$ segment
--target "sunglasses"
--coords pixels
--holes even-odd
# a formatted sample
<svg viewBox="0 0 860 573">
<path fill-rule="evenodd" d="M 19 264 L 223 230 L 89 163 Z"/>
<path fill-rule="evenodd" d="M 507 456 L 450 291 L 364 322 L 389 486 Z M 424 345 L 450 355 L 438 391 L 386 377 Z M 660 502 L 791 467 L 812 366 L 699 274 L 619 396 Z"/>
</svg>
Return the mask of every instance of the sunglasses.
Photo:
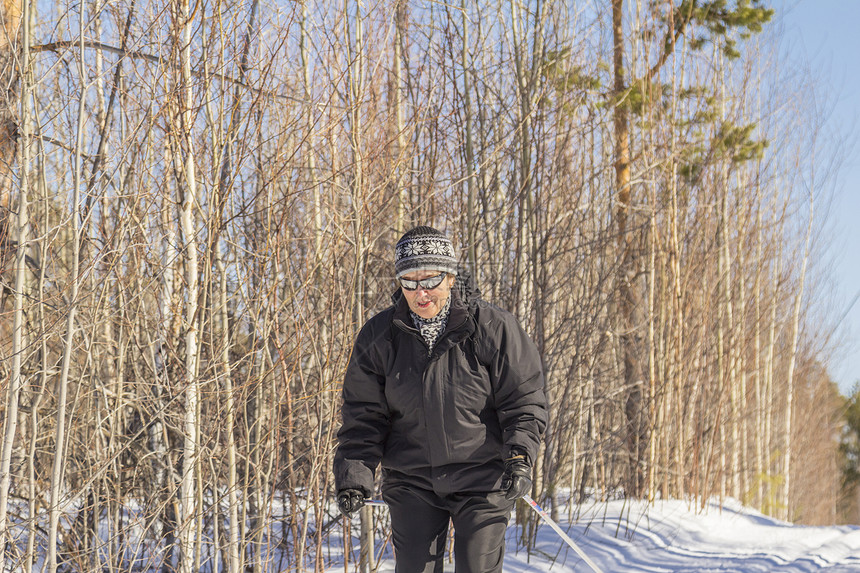
<svg viewBox="0 0 860 573">
<path fill-rule="evenodd" d="M 446 277 L 448 273 L 447 272 L 443 272 L 438 275 L 419 280 L 413 280 L 402 278 L 398 279 L 400 286 L 404 289 L 410 291 L 416 291 L 419 287 L 424 290 L 432 290 L 438 287 Z"/>
</svg>

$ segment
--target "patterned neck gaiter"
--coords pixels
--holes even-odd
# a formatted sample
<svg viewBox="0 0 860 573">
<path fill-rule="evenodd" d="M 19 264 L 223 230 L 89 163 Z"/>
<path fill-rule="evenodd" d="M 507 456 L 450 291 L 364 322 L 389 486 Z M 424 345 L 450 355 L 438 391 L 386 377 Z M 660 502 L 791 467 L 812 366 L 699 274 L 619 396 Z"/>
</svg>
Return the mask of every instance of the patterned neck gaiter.
<svg viewBox="0 0 860 573">
<path fill-rule="evenodd" d="M 451 296 L 449 295 L 445 305 L 437 315 L 429 319 L 425 319 L 410 311 L 414 326 L 418 329 L 422 337 L 427 344 L 430 350 L 432 350 L 440 336 L 444 331 L 447 324 L 451 302 Z"/>
</svg>

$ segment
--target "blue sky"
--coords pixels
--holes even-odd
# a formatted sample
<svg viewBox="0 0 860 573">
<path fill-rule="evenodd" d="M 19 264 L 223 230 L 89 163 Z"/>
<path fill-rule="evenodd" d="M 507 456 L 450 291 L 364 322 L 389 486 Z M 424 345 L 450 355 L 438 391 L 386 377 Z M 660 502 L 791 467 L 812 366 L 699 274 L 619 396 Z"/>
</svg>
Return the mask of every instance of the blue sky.
<svg viewBox="0 0 860 573">
<path fill-rule="evenodd" d="M 776 24 L 783 26 L 786 42 L 800 65 L 807 66 L 821 77 L 820 94 L 826 105 L 832 105 L 833 112 L 825 129 L 838 138 L 836 145 L 846 154 L 836 177 L 828 183 L 832 188 L 833 205 L 829 212 L 830 247 L 826 254 L 834 289 L 832 309 L 833 323 L 841 319 L 837 336 L 841 343 L 829 367 L 829 372 L 843 394 L 848 394 L 856 382 L 860 381 L 860 254 L 860 145 L 860 0 L 775 0 L 771 6 L 776 10 Z"/>
</svg>

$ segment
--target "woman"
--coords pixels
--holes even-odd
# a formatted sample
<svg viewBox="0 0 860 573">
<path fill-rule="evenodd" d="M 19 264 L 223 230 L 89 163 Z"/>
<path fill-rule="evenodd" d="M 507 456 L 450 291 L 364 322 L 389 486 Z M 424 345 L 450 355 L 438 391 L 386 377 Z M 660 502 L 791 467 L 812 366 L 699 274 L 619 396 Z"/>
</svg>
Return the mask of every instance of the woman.
<svg viewBox="0 0 860 573">
<path fill-rule="evenodd" d="M 454 555 L 457 573 L 500 573 L 504 554 L 504 534 L 514 502 L 531 488 L 531 470 L 546 423 L 546 402 L 541 357 L 512 314 L 482 301 L 467 273 L 459 271 L 453 247 L 448 237 L 432 227 L 420 226 L 405 233 L 395 246 L 395 276 L 400 286 L 392 306 L 368 320 L 358 334 L 343 385 L 343 423 L 339 433 L 334 469 L 340 511 L 351 518 L 373 492 L 376 466 L 382 465 L 382 496 L 390 510 L 397 573 L 441 572 L 449 518 L 454 525 Z"/>
</svg>

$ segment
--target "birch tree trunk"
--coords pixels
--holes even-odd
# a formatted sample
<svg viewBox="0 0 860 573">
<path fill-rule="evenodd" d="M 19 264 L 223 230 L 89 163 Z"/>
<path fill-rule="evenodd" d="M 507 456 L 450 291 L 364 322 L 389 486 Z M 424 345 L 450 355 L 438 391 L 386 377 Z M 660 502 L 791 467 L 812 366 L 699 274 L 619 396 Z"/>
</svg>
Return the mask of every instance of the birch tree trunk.
<svg viewBox="0 0 860 573">
<path fill-rule="evenodd" d="M 465 145 L 463 151 L 465 166 L 465 181 L 467 190 L 466 213 L 466 246 L 468 267 L 472 273 L 477 267 L 477 222 L 476 191 L 477 181 L 475 171 L 475 159 L 473 129 L 473 114 L 471 96 L 472 89 L 470 80 L 471 70 L 468 61 L 469 47 L 468 24 L 466 6 L 466 0 L 461 0 L 461 10 L 462 44 L 460 58 L 463 87 L 463 105 Z"/>
<path fill-rule="evenodd" d="M 737 427 L 735 449 L 738 453 L 737 477 L 732 495 L 738 500 L 748 495 L 749 487 L 748 471 L 751 465 L 749 461 L 750 453 L 748 446 L 749 417 L 751 413 L 748 391 L 748 371 L 745 348 L 748 339 L 745 333 L 744 323 L 747 319 L 747 311 L 746 302 L 747 298 L 746 277 L 747 270 L 746 223 L 747 211 L 744 203 L 738 216 L 737 259 L 738 272 L 742 279 L 738 281 L 737 308 L 737 319 L 733 325 L 734 338 L 737 342 L 732 346 L 731 367 L 732 379 L 737 378 L 736 400 L 738 410 L 736 423 Z M 735 189 L 743 189 L 747 187 L 741 179 L 740 174 L 736 174 Z"/>
<path fill-rule="evenodd" d="M 54 573 L 57 569 L 57 545 L 59 522 L 61 510 L 64 469 L 66 461 L 66 408 L 71 360 L 76 331 L 76 314 L 78 305 L 80 253 L 81 241 L 81 204 L 83 157 L 83 145 L 87 87 L 86 82 L 86 70 L 84 66 L 85 36 L 84 12 L 82 8 L 79 23 L 79 61 L 78 72 L 80 81 L 74 162 L 73 195 L 71 209 L 72 239 L 71 274 L 71 282 L 66 321 L 66 329 L 61 370 L 58 385 L 56 427 L 53 462 L 51 475 L 47 559 L 49 572 Z"/>
<path fill-rule="evenodd" d="M 781 304 L 780 287 L 783 270 L 784 245 L 782 241 L 778 241 L 775 261 L 770 268 L 771 278 L 769 293 L 770 314 L 768 324 L 768 337 L 765 350 L 764 363 L 764 397 L 765 411 L 763 432 L 764 438 L 764 451 L 767 457 L 766 463 L 767 471 L 763 478 L 767 480 L 768 491 L 765 512 L 773 515 L 778 514 L 778 485 L 776 481 L 776 472 L 773 459 L 776 455 L 774 444 L 774 416 L 776 408 L 774 381 L 776 373 L 775 357 L 776 353 L 778 321 L 778 310 Z M 774 198 L 774 216 L 779 218 L 777 237 L 782 234 L 784 222 L 784 204 L 782 214 L 778 208 L 776 198 Z"/>
<path fill-rule="evenodd" d="M 228 527 L 227 565 L 229 573 L 239 573 L 242 569 L 242 552 L 239 543 L 239 533 L 240 529 L 237 466 L 237 448 L 235 436 L 235 422 L 236 404 L 234 394 L 233 377 L 230 360 L 231 341 L 227 303 L 227 273 L 222 257 L 220 244 L 215 244 L 215 262 L 219 277 L 219 315 L 221 339 L 221 353 L 222 381 L 226 407 L 227 465 Z"/>
<path fill-rule="evenodd" d="M 180 193 L 180 226 L 182 233 L 185 274 L 185 305 L 182 324 L 185 342 L 184 377 L 184 418 L 181 479 L 180 484 L 180 506 L 179 527 L 181 555 L 181 572 L 188 573 L 196 571 L 197 523 L 199 512 L 197 493 L 197 469 L 199 438 L 199 381 L 197 375 L 199 338 L 198 329 L 198 266 L 196 217 L 197 187 L 197 172 L 193 136 L 193 97 L 191 63 L 191 46 L 194 21 L 189 0 L 179 0 L 174 6 L 174 25 L 177 33 L 180 77 L 179 86 L 179 140 L 176 148 L 182 154 L 174 159 L 174 164 L 181 167 L 182 180 L 177 187 Z"/>
<path fill-rule="evenodd" d="M 407 128 L 404 118 L 404 57 L 403 48 L 406 41 L 406 20 L 408 2 L 404 0 L 396 0 L 394 10 L 395 29 L 394 44 L 394 86 L 393 95 L 395 103 L 395 124 L 397 143 L 397 149 L 395 170 L 396 198 L 395 231 L 399 233 L 406 230 L 408 218 L 408 206 L 409 190 L 406 182 L 410 180 L 410 176 L 406 174 L 403 165 L 407 165 Z"/>
<path fill-rule="evenodd" d="M 755 473 L 754 477 L 755 507 L 762 511 L 764 500 L 765 451 L 764 420 L 765 399 L 762 352 L 763 318 L 762 303 L 766 295 L 762 279 L 764 273 L 762 262 L 764 232 L 762 215 L 763 207 L 761 203 L 761 185 L 757 183 L 755 192 L 757 208 L 755 230 L 755 260 L 757 261 L 753 288 L 754 301 L 753 352 L 754 356 L 753 363 L 755 410 L 753 421 L 754 425 L 754 461 Z"/>
<path fill-rule="evenodd" d="M 783 519 L 791 519 L 791 479 L 793 448 L 792 424 L 795 387 L 795 370 L 797 359 L 797 351 L 800 328 L 800 319 L 808 261 L 809 257 L 814 217 L 814 196 L 812 191 L 809 191 L 809 210 L 801 263 L 791 319 L 791 329 L 789 355 L 786 378 L 786 389 L 784 433 L 783 439 L 784 453 L 782 462 L 783 480 L 782 497 Z M 814 185 L 809 186 L 814 190 Z"/>
<path fill-rule="evenodd" d="M 348 93 L 347 105 L 349 121 L 349 135 L 350 153 L 352 157 L 352 182 L 350 190 L 352 203 L 354 243 L 353 306 L 353 324 L 360 325 L 364 319 L 364 291 L 363 284 L 365 272 L 366 232 L 364 225 L 364 173 L 362 137 L 362 103 L 365 87 L 364 4 L 362 0 L 358 0 L 355 4 L 353 20 L 355 29 L 351 32 L 349 28 L 349 18 L 345 16 L 346 35 L 349 39 L 347 55 L 348 83 Z M 372 508 L 366 505 L 360 512 L 360 557 L 359 570 L 363 573 L 369 573 L 374 567 L 374 544 L 372 524 Z M 344 16 L 349 13 L 348 2 L 344 0 Z"/>
</svg>

